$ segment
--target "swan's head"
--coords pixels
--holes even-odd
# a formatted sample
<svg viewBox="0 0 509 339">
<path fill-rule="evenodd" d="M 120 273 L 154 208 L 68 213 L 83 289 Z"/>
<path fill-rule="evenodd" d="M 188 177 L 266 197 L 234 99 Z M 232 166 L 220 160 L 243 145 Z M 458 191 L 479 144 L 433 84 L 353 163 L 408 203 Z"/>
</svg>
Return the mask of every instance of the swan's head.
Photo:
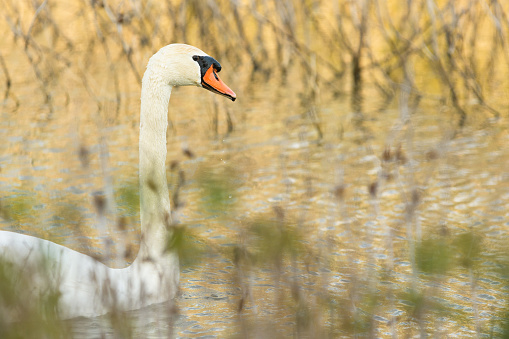
<svg viewBox="0 0 509 339">
<path fill-rule="evenodd" d="M 234 102 L 237 96 L 217 75 L 221 70 L 221 65 L 216 60 L 197 48 L 189 45 L 181 44 L 171 44 L 160 49 L 149 61 L 147 68 L 153 70 L 162 81 L 167 84 L 173 86 L 195 86 L 202 87 L 213 92 L 228 97 Z"/>
</svg>

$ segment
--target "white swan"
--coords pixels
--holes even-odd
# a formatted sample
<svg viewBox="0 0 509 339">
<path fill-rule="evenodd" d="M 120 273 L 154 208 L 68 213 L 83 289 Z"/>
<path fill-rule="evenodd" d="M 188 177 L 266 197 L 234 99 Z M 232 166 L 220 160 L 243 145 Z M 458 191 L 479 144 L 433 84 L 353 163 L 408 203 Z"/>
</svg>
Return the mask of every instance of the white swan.
<svg viewBox="0 0 509 339">
<path fill-rule="evenodd" d="M 142 81 L 139 147 L 140 161 L 139 165 L 141 224 L 141 240 L 139 254 L 129 267 L 121 269 L 113 269 L 108 267 L 91 257 L 46 240 L 6 231 L 0 231 L 0 257 L 3 263 L 11 262 L 27 271 L 31 272 L 29 285 L 32 290 L 21 293 L 32 293 L 35 297 L 53 287 L 58 293 L 58 312 L 61 317 L 68 318 L 79 316 L 89 317 L 104 314 L 112 310 L 130 310 L 171 299 L 176 295 L 179 279 L 179 265 L 176 253 L 165 251 L 170 214 L 169 192 L 167 186 L 165 162 L 166 158 L 166 139 L 168 107 L 172 86 L 199 86 L 227 97 L 234 101 L 237 95 L 221 81 L 217 74 L 222 69 L 217 61 L 202 51 L 192 46 L 181 44 L 172 44 L 162 48 L 150 58 Z"/>
</svg>

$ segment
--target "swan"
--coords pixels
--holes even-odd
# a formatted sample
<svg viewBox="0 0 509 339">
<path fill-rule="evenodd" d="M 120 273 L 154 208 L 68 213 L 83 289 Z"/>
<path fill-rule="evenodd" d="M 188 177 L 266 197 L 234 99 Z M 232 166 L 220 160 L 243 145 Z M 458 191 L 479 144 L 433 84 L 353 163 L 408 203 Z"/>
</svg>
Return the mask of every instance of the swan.
<svg viewBox="0 0 509 339">
<path fill-rule="evenodd" d="M 167 249 L 167 239 L 170 214 L 170 203 L 166 177 L 166 134 L 168 123 L 168 106 L 172 88 L 176 86 L 199 86 L 235 101 L 237 95 L 218 77 L 221 67 L 217 61 L 196 47 L 183 44 L 172 44 L 162 48 L 150 58 L 142 80 L 139 145 L 139 168 L 141 235 L 139 254 L 129 267 L 119 269 L 111 268 L 91 257 L 52 242 L 31 236 L 0 230 L 0 264 L 8 264 L 30 273 L 29 291 L 23 291 L 36 297 L 50 290 L 58 296 L 56 310 L 62 319 L 80 316 L 91 317 L 101 315 L 113 310 L 133 310 L 152 304 L 171 300 L 177 293 L 179 281 L 179 263 L 177 254 Z"/>
</svg>

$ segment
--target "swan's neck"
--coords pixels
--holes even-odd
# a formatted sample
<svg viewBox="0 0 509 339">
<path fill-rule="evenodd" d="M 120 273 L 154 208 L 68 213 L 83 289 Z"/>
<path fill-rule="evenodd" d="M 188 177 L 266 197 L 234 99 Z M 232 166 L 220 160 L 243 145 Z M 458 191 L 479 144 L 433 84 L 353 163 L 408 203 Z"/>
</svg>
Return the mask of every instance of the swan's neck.
<svg viewBox="0 0 509 339">
<path fill-rule="evenodd" d="M 166 137 L 168 122 L 168 106 L 172 87 L 162 81 L 157 72 L 152 71 L 149 66 L 144 75 L 142 83 L 139 152 L 140 159 L 139 168 L 140 190 L 141 230 L 141 240 L 139 256 L 152 258 L 161 256 L 165 247 L 167 235 L 167 227 L 171 221 L 169 193 L 167 186 L 165 160 L 166 162 Z"/>
</svg>

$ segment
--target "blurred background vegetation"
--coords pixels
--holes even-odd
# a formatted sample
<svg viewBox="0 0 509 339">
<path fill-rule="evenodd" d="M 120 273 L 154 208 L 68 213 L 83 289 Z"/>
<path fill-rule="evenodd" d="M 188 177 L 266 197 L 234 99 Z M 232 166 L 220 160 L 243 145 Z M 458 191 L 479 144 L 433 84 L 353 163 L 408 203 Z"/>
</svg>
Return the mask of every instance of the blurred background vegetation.
<svg viewBox="0 0 509 339">
<path fill-rule="evenodd" d="M 94 320 L 61 321 L 50 311 L 54 298 L 42 299 L 39 309 L 19 308 L 17 321 L 8 320 L 13 305 L 23 305 L 23 294 L 9 276 L 24 275 L 5 263 L 0 263 L 0 337 L 59 337 L 101 335 L 121 337 L 199 336 L 208 334 L 223 337 L 393 337 L 436 336 L 509 337 L 507 294 L 509 256 L 507 252 L 509 189 L 508 178 L 509 6 L 504 0 L 325 1 L 213 0 L 166 1 L 144 0 L 1 0 L 0 105 L 0 226 L 4 229 L 40 236 L 94 256 L 114 266 L 124 266 L 136 256 L 138 238 L 137 147 L 141 77 L 149 57 L 161 47 L 177 41 L 197 46 L 223 64 L 222 79 L 239 95 L 234 104 L 195 89 L 175 89 L 170 105 L 168 178 L 178 233 L 169 246 L 177 246 L 182 258 L 182 294 L 176 308 L 116 314 Z"/>
</svg>

